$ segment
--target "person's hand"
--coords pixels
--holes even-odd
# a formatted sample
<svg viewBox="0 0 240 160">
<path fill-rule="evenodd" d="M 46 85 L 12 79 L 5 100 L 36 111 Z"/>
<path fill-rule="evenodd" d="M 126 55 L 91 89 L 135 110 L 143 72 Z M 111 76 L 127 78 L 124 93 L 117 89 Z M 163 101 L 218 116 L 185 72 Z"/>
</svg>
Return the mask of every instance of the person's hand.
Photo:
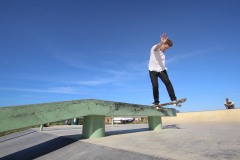
<svg viewBox="0 0 240 160">
<path fill-rule="evenodd" d="M 167 39 L 168 39 L 166 34 L 164 32 L 161 37 L 161 42 L 159 42 L 163 44 L 166 43 Z"/>
</svg>

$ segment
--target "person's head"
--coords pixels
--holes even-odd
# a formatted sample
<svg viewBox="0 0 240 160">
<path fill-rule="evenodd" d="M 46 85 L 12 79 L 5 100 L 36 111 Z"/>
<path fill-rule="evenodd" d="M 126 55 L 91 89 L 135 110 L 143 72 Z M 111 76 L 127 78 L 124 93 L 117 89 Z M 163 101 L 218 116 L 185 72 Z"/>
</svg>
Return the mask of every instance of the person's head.
<svg viewBox="0 0 240 160">
<path fill-rule="evenodd" d="M 226 98 L 226 102 L 230 101 L 228 100 L 230 99 Z"/>
<path fill-rule="evenodd" d="M 173 42 L 169 39 L 168 38 L 166 42 L 162 44 L 160 49 L 164 52 L 165 51 L 169 48 L 173 46 Z"/>
</svg>

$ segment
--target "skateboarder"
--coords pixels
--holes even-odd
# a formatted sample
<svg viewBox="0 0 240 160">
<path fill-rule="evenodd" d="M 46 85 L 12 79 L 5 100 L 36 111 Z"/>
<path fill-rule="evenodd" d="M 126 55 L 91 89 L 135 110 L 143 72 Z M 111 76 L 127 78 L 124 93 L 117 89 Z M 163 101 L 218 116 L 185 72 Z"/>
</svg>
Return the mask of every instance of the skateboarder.
<svg viewBox="0 0 240 160">
<path fill-rule="evenodd" d="M 170 80 L 167 73 L 167 69 L 165 65 L 165 52 L 168 48 L 172 47 L 173 43 L 170 39 L 168 39 L 166 34 L 163 34 L 161 37 L 160 42 L 152 47 L 150 53 L 150 57 L 149 64 L 148 69 L 149 67 L 149 73 L 152 85 L 154 102 L 153 103 L 154 107 L 155 106 L 159 105 L 159 96 L 158 81 L 158 77 L 160 78 L 165 85 L 169 95 L 171 101 L 176 102 L 177 99 L 175 95 L 174 89 Z"/>
<path fill-rule="evenodd" d="M 234 104 L 235 103 L 228 100 L 230 99 L 226 98 L 226 100 L 224 104 L 227 110 L 228 109 L 234 109 L 235 108 Z"/>
</svg>

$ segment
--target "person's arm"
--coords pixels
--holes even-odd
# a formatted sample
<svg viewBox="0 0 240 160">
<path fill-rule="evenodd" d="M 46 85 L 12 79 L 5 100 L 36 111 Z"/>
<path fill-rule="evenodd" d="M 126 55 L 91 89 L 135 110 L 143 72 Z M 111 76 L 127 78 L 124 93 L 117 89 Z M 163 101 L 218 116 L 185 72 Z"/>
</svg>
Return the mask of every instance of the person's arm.
<svg viewBox="0 0 240 160">
<path fill-rule="evenodd" d="M 159 50 L 162 44 L 166 43 L 167 39 L 167 35 L 164 33 L 163 33 L 160 39 L 160 43 L 159 43 L 155 46 L 154 51 L 155 51 Z"/>
<path fill-rule="evenodd" d="M 224 103 L 226 109 L 228 109 L 228 107 L 226 103 Z"/>
</svg>

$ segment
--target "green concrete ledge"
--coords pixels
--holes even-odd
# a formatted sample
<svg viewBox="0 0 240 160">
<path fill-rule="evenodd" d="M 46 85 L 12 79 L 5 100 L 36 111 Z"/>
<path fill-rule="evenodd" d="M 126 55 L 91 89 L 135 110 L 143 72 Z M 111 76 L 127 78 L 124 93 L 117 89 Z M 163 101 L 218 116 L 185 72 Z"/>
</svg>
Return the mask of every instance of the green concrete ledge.
<svg viewBox="0 0 240 160">
<path fill-rule="evenodd" d="M 161 117 L 170 116 L 176 116 L 176 110 L 172 108 L 165 108 L 160 111 L 155 110 L 150 106 L 135 104 L 116 102 L 100 100 L 90 99 L 80 100 L 58 102 L 37 104 L 5 107 L 0 107 L 0 132 L 8 131 L 21 128 L 34 126 L 52 122 L 64 120 L 69 119 L 76 117 L 84 117 L 83 128 L 83 138 L 95 138 L 104 136 L 105 132 L 105 126 L 104 121 L 106 116 L 111 116 L 115 117 L 120 116 L 141 117 L 141 116 L 145 117 L 147 116 L 149 120 L 149 129 L 153 130 L 157 130 L 161 129 Z"/>
</svg>

